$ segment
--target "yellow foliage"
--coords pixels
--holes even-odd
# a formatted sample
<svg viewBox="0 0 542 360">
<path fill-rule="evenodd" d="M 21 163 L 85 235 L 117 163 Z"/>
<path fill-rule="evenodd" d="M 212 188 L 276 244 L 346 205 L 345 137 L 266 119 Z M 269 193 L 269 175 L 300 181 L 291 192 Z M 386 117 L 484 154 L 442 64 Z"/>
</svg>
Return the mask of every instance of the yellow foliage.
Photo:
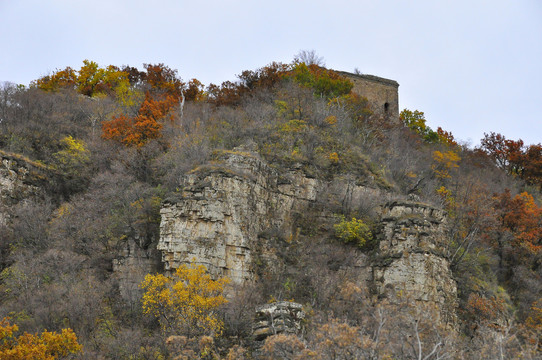
<svg viewBox="0 0 542 360">
<path fill-rule="evenodd" d="M 459 167 L 458 163 L 461 159 L 458 154 L 451 150 L 446 152 L 436 151 L 433 153 L 433 157 L 434 163 L 432 166 L 433 172 L 434 170 L 436 177 L 442 179 L 451 178 L 450 172 L 451 170 Z"/>
<path fill-rule="evenodd" d="M 293 119 L 284 124 L 281 125 L 280 130 L 281 132 L 288 133 L 297 133 L 302 131 L 306 129 L 307 125 L 305 121 L 297 119 Z"/>
<path fill-rule="evenodd" d="M 426 121 L 424 113 L 417 110 L 413 111 L 406 109 L 400 112 L 400 119 L 404 124 L 406 126 L 421 135 L 426 135 L 428 132 L 428 128 L 426 124 Z"/>
<path fill-rule="evenodd" d="M 175 272 L 173 277 L 167 277 L 161 274 L 148 274 L 140 286 L 145 290 L 142 300 L 143 312 L 159 319 L 164 331 L 169 332 L 184 333 L 188 335 L 201 334 L 220 334 L 224 326 L 216 314 L 217 308 L 227 302 L 223 294 L 224 287 L 230 280 L 226 278 L 221 278 L 217 280 L 212 279 L 205 266 L 192 264 L 188 265 L 181 265 Z"/>
<path fill-rule="evenodd" d="M 135 88 L 131 87 L 129 81 L 121 81 L 114 89 L 115 94 L 119 104 L 124 107 L 125 110 L 133 108 L 138 106 L 144 101 L 145 97 L 144 92 Z"/>
<path fill-rule="evenodd" d="M 85 147 L 85 145 L 83 141 L 82 140 L 78 140 L 72 137 L 72 136 L 68 136 L 64 138 L 59 142 L 65 147 L 65 152 L 71 155 L 76 156 L 82 156 L 87 159 L 88 159 L 88 151 Z"/>
<path fill-rule="evenodd" d="M 76 139 L 71 136 L 66 136 L 60 142 L 64 149 L 58 152 L 53 155 L 57 162 L 59 168 L 67 168 L 71 169 L 79 165 L 83 165 L 90 160 L 89 152 L 86 148 L 84 141 Z"/>
<path fill-rule="evenodd" d="M 340 223 L 334 225 L 335 233 L 337 237 L 347 243 L 354 242 L 360 247 L 366 246 L 367 241 L 373 240 L 372 234 L 370 228 L 361 220 L 353 217 L 351 221 L 347 221 L 344 217 L 341 217 Z"/>
<path fill-rule="evenodd" d="M 14 333 L 18 332 L 18 326 L 15 324 L 11 325 L 8 318 L 4 318 L 0 323 L 0 359 L 7 360 L 52 360 L 62 358 L 72 354 L 80 352 L 82 348 L 80 344 L 78 344 L 76 336 L 72 329 L 63 329 L 61 333 L 44 331 L 41 335 L 25 333 L 18 337 L 14 337 Z"/>
<path fill-rule="evenodd" d="M 446 209 L 451 212 L 452 212 L 455 207 L 456 204 L 455 199 L 453 196 L 452 191 L 443 186 L 442 186 L 438 189 L 437 190 L 437 194 L 439 195 L 446 206 Z"/>
<path fill-rule="evenodd" d="M 280 117 L 284 116 L 287 112 L 288 113 L 289 108 L 287 102 L 282 100 L 275 100 L 275 104 L 277 109 L 277 115 Z"/>
<path fill-rule="evenodd" d="M 333 152 L 329 154 L 329 159 L 332 163 L 336 163 L 335 164 L 339 162 L 339 157 L 337 153 L 338 152 Z"/>
<path fill-rule="evenodd" d="M 337 117 L 332 115 L 331 115 L 327 117 L 326 116 L 325 120 L 327 124 L 331 125 L 335 125 L 337 122 Z"/>
</svg>

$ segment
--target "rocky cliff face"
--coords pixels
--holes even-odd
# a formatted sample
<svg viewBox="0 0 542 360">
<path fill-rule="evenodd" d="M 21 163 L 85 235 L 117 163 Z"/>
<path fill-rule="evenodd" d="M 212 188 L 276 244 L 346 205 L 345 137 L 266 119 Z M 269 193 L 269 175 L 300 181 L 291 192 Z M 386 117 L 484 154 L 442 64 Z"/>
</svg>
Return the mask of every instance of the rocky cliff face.
<svg viewBox="0 0 542 360">
<path fill-rule="evenodd" d="M 299 167 L 280 172 L 267 164 L 253 152 L 240 151 L 226 152 L 214 163 L 197 169 L 183 180 L 182 190 L 177 198 L 167 201 L 161 211 L 162 218 L 158 245 L 166 269 L 176 268 L 180 264 L 194 260 L 199 264 L 203 264 L 214 274 L 228 277 L 239 284 L 255 279 L 254 260 L 273 261 L 273 251 L 265 243 L 263 233 L 276 230 L 286 237 L 296 235 L 295 215 L 310 211 L 315 226 L 332 218 L 332 202 L 339 203 L 342 208 L 353 209 L 360 208 L 367 200 L 379 196 L 379 190 L 374 186 L 357 185 L 347 179 L 324 180 L 306 176 Z M 445 241 L 446 217 L 443 211 L 422 204 L 410 203 L 395 203 L 381 207 L 381 229 L 378 248 L 373 255 L 364 257 L 363 264 L 356 264 L 357 280 L 365 287 L 374 289 L 375 295 L 391 297 L 406 294 L 417 301 L 431 302 L 443 309 L 443 314 L 448 318 L 455 312 L 456 296 L 456 287 L 442 247 Z"/>
<path fill-rule="evenodd" d="M 44 190 L 40 186 L 46 175 L 46 171 L 45 166 L 25 160 L 23 157 L 13 154 L 11 154 L 0 151 L 0 156 L 1 160 L 0 167 L 0 224 L 5 223 L 9 216 L 9 207 L 22 200 L 42 195 Z"/>
<path fill-rule="evenodd" d="M 132 303 L 137 303 L 141 298 L 143 291 L 139 286 L 147 274 L 151 273 L 153 274 L 161 270 L 160 255 L 158 251 L 151 246 L 144 248 L 134 239 L 130 239 L 122 250 L 113 261 L 113 275 L 117 282 L 119 287 L 119 291 L 123 299 Z"/>
<path fill-rule="evenodd" d="M 281 176 L 253 153 L 233 152 L 224 154 L 221 164 L 206 166 L 198 169 L 184 179 L 183 188 L 180 199 L 166 203 L 161 212 L 162 218 L 158 248 L 162 253 L 166 269 L 176 268 L 179 264 L 194 259 L 197 263 L 204 264 L 213 273 L 228 276 L 234 283 L 241 283 L 253 277 L 252 271 L 253 249 L 259 234 L 268 229 L 280 229 L 286 232 L 290 232 L 292 212 L 301 211 L 316 200 L 318 182 L 314 179 L 305 177 L 299 171 L 293 170 Z"/>
<path fill-rule="evenodd" d="M 267 232 L 279 232 L 287 237 L 293 236 L 296 231 L 294 221 L 297 214 L 302 214 L 312 207 L 325 196 L 346 207 L 378 192 L 376 189 L 355 184 L 351 181 L 344 179 L 338 181 L 323 181 L 305 175 L 299 166 L 280 172 L 271 167 L 254 152 L 247 152 L 240 148 L 239 151 L 225 152 L 216 163 L 198 168 L 185 178 L 181 185 L 182 191 L 177 199 L 171 199 L 165 203 L 161 211 L 162 218 L 158 248 L 162 253 L 162 258 L 166 269 L 176 268 L 179 264 L 195 260 L 196 263 L 203 264 L 214 274 L 227 276 L 235 283 L 242 283 L 253 278 L 253 260 L 256 247 L 265 248 L 265 246 L 256 246 L 260 234 Z M 265 259 L 273 254 L 262 254 Z M 315 214 L 324 217 L 329 214 Z"/>
<path fill-rule="evenodd" d="M 393 203 L 384 207 L 381 221 L 382 225 L 377 256 L 373 260 L 373 279 L 376 290 L 379 295 L 385 295 L 392 298 L 396 296 L 407 296 L 416 301 L 431 302 L 438 306 L 445 322 L 454 323 L 457 304 L 457 290 L 444 249 L 446 242 L 446 215 L 444 211 L 426 205 L 414 203 Z"/>
</svg>

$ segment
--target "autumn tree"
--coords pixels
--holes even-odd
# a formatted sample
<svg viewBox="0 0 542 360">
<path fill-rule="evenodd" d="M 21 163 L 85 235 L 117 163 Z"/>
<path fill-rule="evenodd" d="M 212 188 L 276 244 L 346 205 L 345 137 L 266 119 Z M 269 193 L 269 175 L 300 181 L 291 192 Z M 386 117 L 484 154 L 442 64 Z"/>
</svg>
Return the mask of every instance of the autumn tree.
<svg viewBox="0 0 542 360">
<path fill-rule="evenodd" d="M 516 141 L 507 139 L 502 135 L 492 132 L 488 134 L 484 134 L 484 138 L 480 142 L 481 144 L 480 149 L 492 159 L 497 167 L 505 171 L 509 174 L 518 176 L 529 184 L 534 185 L 542 186 L 542 145 L 540 144 L 525 146 L 521 139 Z"/>
<path fill-rule="evenodd" d="M 201 101 L 205 99 L 206 95 L 204 90 L 205 88 L 203 84 L 197 79 L 194 78 L 189 81 L 187 88 L 184 92 L 184 96 L 187 101 Z"/>
<path fill-rule="evenodd" d="M 481 141 L 481 145 L 480 149 L 493 160 L 496 166 L 509 174 L 518 176 L 529 184 L 542 187 L 542 144 L 536 144 L 525 146 L 521 139 L 516 141 L 507 139 L 502 135 L 497 133 L 492 132 L 488 134 L 484 134 L 484 138 Z"/>
<path fill-rule="evenodd" d="M 489 326 L 495 329 L 498 329 L 505 324 L 507 318 L 506 305 L 502 298 L 494 297 L 488 297 L 475 293 L 471 293 L 468 298 L 465 311 L 471 319 L 470 320 L 478 326 Z"/>
<path fill-rule="evenodd" d="M 535 144 L 527 147 L 524 152 L 520 155 L 516 153 L 516 157 L 512 157 L 510 161 L 515 165 L 520 176 L 524 180 L 528 183 L 542 187 L 542 144 Z"/>
<path fill-rule="evenodd" d="M 45 331 L 40 334 L 33 334 L 25 333 L 19 336 L 14 335 L 19 330 L 16 324 L 10 324 L 9 319 L 5 318 L 0 321 L 0 358 L 4 360 L 49 360 L 62 359 L 67 357 L 71 354 L 79 353 L 82 349 L 78 342 L 75 333 L 70 329 L 63 329 L 61 333 Z"/>
<path fill-rule="evenodd" d="M 238 77 L 240 81 L 240 85 L 248 90 L 264 89 L 268 89 L 272 88 L 286 77 L 287 73 L 290 69 L 290 65 L 274 62 L 271 63 L 254 71 L 248 70 L 243 71 Z"/>
<path fill-rule="evenodd" d="M 87 176 L 90 171 L 89 167 L 90 159 L 90 153 L 85 142 L 79 139 L 76 139 L 71 136 L 67 136 L 60 140 L 61 150 L 53 154 L 53 166 L 65 179 L 66 184 L 71 191 L 80 190 L 82 186 L 86 181 Z"/>
<path fill-rule="evenodd" d="M 120 70 L 118 67 L 110 65 L 105 68 L 101 68 L 95 61 L 83 60 L 83 66 L 77 71 L 67 66 L 64 70 L 59 70 L 50 75 L 41 78 L 33 82 L 33 85 L 42 90 L 49 91 L 57 91 L 64 88 L 75 89 L 78 93 L 92 97 L 98 95 L 114 95 L 117 89 L 129 84 L 128 74 Z"/>
<path fill-rule="evenodd" d="M 326 98 L 331 98 L 349 94 L 353 87 L 353 84 L 350 80 L 331 70 L 326 69 L 315 64 L 308 65 L 304 63 L 298 63 L 294 65 L 290 77 L 296 82 L 302 86 L 313 89 L 315 95 Z"/>
<path fill-rule="evenodd" d="M 535 202 L 533 196 L 526 192 L 524 192 L 513 197 L 509 190 L 495 196 L 495 208 L 497 211 L 497 218 L 501 226 L 500 233 L 509 233 L 513 235 L 513 239 L 511 244 L 518 253 L 518 254 L 529 255 L 539 254 L 542 249 L 542 209 Z"/>
<path fill-rule="evenodd" d="M 498 133 L 491 132 L 488 134 L 484 134 L 484 137 L 481 141 L 481 149 L 495 162 L 496 166 L 510 174 L 518 171 L 517 167 L 521 161 L 524 145 L 522 140 L 515 141 L 507 139 L 502 135 Z"/>
<path fill-rule="evenodd" d="M 540 344 L 542 340 L 542 297 L 532 304 L 526 320 L 526 326 L 529 333 L 530 341 L 534 343 Z"/>
<path fill-rule="evenodd" d="M 428 130 L 428 125 L 427 127 L 424 112 L 416 110 L 412 111 L 408 109 L 403 109 L 400 114 L 400 119 L 406 127 L 423 136 L 427 134 Z"/>
<path fill-rule="evenodd" d="M 226 105 L 235 106 L 239 105 L 243 96 L 252 93 L 257 90 L 266 89 L 271 89 L 287 77 L 288 73 L 291 69 L 290 65 L 274 62 L 256 70 L 246 70 L 237 76 L 239 81 L 225 81 L 219 86 L 211 83 L 207 88 L 207 92 L 212 103 L 218 106 Z"/>
<path fill-rule="evenodd" d="M 220 86 L 211 83 L 207 88 L 207 93 L 209 94 L 209 98 L 211 102 L 218 106 L 229 105 L 239 105 L 241 98 L 242 87 L 241 89 L 238 84 L 230 81 L 224 81 Z"/>
<path fill-rule="evenodd" d="M 225 285 L 230 281 L 226 278 L 212 279 L 211 275 L 207 273 L 205 266 L 192 264 L 188 265 L 182 264 L 175 272 L 171 278 L 160 274 L 153 275 L 148 274 L 140 285 L 144 292 L 142 303 L 144 313 L 151 315 L 159 320 L 164 332 L 169 333 L 183 334 L 189 337 L 204 334 L 220 334 L 223 329 L 223 325 L 216 312 L 219 307 L 227 302 L 223 294 Z"/>
<path fill-rule="evenodd" d="M 458 144 L 455 138 L 451 132 L 443 130 L 441 127 L 438 127 L 437 130 L 438 141 L 443 144 L 451 146 L 458 146 Z"/>
<path fill-rule="evenodd" d="M 425 113 L 417 110 L 412 111 L 408 109 L 403 109 L 400 114 L 400 119 L 406 127 L 410 129 L 422 137 L 425 142 L 437 144 L 443 144 L 449 146 L 455 147 L 458 145 L 452 133 L 444 130 L 439 126 L 436 132 L 426 124 Z"/>
<path fill-rule="evenodd" d="M 146 87 L 145 96 L 136 115 L 132 117 L 126 115 L 114 116 L 112 120 L 102 123 L 102 138 L 114 140 L 128 146 L 141 147 L 151 140 L 162 137 L 163 119 L 172 119 L 170 111 L 183 98 L 184 84 L 177 75 L 177 70 L 173 70 L 163 64 L 144 64 L 147 73 L 143 75 L 129 68 L 132 77 L 138 81 L 144 80 Z M 132 107 L 137 100 L 137 94 L 124 87 L 118 91 L 120 101 L 127 107 Z M 190 95 L 194 97 L 202 97 L 201 84 L 195 79 L 191 82 Z"/>
<path fill-rule="evenodd" d="M 459 167 L 458 163 L 461 159 L 456 152 L 451 150 L 444 152 L 438 151 L 433 151 L 433 158 L 434 162 L 431 167 L 436 177 L 440 179 L 446 179 L 451 178 L 451 174 L 453 170 Z"/>
<path fill-rule="evenodd" d="M 121 71 L 125 73 L 126 74 L 128 79 L 131 86 L 135 86 L 144 82 L 146 78 L 146 73 L 142 71 L 141 72 L 138 68 L 127 65 L 125 65 L 121 67 Z"/>
<path fill-rule="evenodd" d="M 375 124 L 368 124 L 370 118 L 373 113 L 370 108 L 368 98 L 362 97 L 355 93 L 352 92 L 348 94 L 337 98 L 332 102 L 331 101 L 330 106 L 334 106 L 336 104 L 344 110 L 351 118 L 355 127 L 359 129 L 369 125 L 371 126 Z M 380 122 L 379 125 L 381 127 L 387 125 Z"/>
<path fill-rule="evenodd" d="M 312 90 L 314 95 L 325 98 L 331 98 L 349 94 L 354 84 L 349 80 L 336 72 L 325 68 L 313 63 L 309 64 L 302 62 L 298 62 L 290 65 L 274 62 L 270 64 L 254 71 L 248 70 L 244 71 L 238 76 L 239 80 L 235 82 L 229 81 L 225 81 L 219 86 L 214 84 L 210 84 L 207 90 L 213 103 L 217 105 L 238 105 L 242 97 L 259 89 L 271 89 L 284 80 L 290 80 L 303 87 Z"/>
<path fill-rule="evenodd" d="M 77 74 L 75 70 L 70 67 L 66 67 L 65 69 L 57 71 L 50 75 L 45 76 L 37 80 L 33 83 L 39 88 L 46 91 L 56 91 L 63 88 L 74 88 L 77 81 Z"/>
<path fill-rule="evenodd" d="M 84 95 L 91 96 L 101 91 L 105 84 L 103 82 L 106 73 L 105 69 L 99 67 L 97 63 L 93 61 L 85 60 L 84 59 L 83 64 L 84 64 L 79 71 L 76 83 L 77 88 L 78 92 Z"/>
<path fill-rule="evenodd" d="M 145 81 L 151 88 L 151 93 L 163 95 L 165 97 L 171 97 L 178 101 L 182 96 L 184 84 L 177 74 L 177 70 L 172 69 L 161 63 L 159 64 L 143 64 L 146 71 Z"/>
<path fill-rule="evenodd" d="M 102 123 L 102 137 L 105 139 L 114 140 L 128 146 L 140 147 L 146 144 L 150 140 L 162 137 L 161 131 L 164 119 L 173 119 L 168 115 L 170 110 L 177 102 L 175 98 L 171 96 L 156 100 L 147 92 L 144 102 L 140 106 L 137 116 L 133 117 L 129 117 L 125 115 L 114 116 L 112 120 L 108 121 Z"/>
</svg>

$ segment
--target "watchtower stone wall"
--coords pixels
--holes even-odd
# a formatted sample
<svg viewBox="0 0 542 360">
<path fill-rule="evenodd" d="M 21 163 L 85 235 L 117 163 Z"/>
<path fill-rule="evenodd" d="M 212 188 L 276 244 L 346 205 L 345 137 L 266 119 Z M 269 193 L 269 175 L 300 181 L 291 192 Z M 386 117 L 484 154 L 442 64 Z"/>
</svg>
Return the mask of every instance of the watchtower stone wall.
<svg viewBox="0 0 542 360">
<path fill-rule="evenodd" d="M 369 101 L 375 114 L 391 121 L 399 122 L 399 113 L 398 90 L 399 85 L 396 81 L 371 75 L 361 74 L 356 74 L 338 71 L 338 73 L 352 81 L 354 85 L 353 91 L 359 95 L 367 98 Z"/>
</svg>

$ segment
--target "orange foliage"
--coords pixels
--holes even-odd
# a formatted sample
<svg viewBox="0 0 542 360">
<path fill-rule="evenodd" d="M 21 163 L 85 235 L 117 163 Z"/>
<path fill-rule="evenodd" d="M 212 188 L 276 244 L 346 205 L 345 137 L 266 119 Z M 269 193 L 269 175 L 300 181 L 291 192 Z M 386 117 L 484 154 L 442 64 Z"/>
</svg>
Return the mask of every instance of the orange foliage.
<svg viewBox="0 0 542 360">
<path fill-rule="evenodd" d="M 503 135 L 492 132 L 486 135 L 481 141 L 481 148 L 489 157 L 493 159 L 498 167 L 510 174 L 516 174 L 531 183 L 536 183 L 540 184 L 542 181 L 542 145 L 532 145 L 526 148 L 522 140 L 515 141 L 506 139 Z"/>
<path fill-rule="evenodd" d="M 210 100 L 216 105 L 238 105 L 243 95 L 247 94 L 258 89 L 270 89 L 285 79 L 290 79 L 296 82 L 303 87 L 311 88 L 317 96 L 334 97 L 349 94 L 353 86 L 353 83 L 336 72 L 319 66 L 314 64 L 308 65 L 301 63 L 290 65 L 274 62 L 270 64 L 254 71 L 248 70 L 242 72 L 238 82 L 225 81 L 219 86 L 214 84 L 210 84 L 207 90 L 210 96 Z"/>
<path fill-rule="evenodd" d="M 519 171 L 519 175 L 526 181 L 531 184 L 537 184 L 542 187 L 542 147 L 541 143 L 536 145 L 530 145 L 523 153 L 518 159 L 514 158 L 511 159 L 511 162 L 516 164 Z"/>
<path fill-rule="evenodd" d="M 129 117 L 121 115 L 103 123 L 102 126 L 102 137 L 120 142 L 127 146 L 132 146 L 141 147 L 150 140 L 160 138 L 163 125 L 162 121 L 167 117 L 172 107 L 176 105 L 181 98 L 184 84 L 177 76 L 177 72 L 162 64 L 153 65 L 151 64 L 145 64 L 146 74 L 138 73 L 136 69 L 129 69 L 131 75 L 135 81 L 145 80 L 150 87 L 149 91 L 146 92 L 145 99 L 139 108 L 137 116 L 133 117 Z M 197 93 L 193 96 L 198 96 L 197 90 L 201 88 L 201 83 L 194 81 L 191 82 Z"/>
<path fill-rule="evenodd" d="M 146 81 L 151 86 L 154 93 L 166 94 L 174 98 L 178 101 L 182 95 L 183 83 L 177 76 L 177 70 L 174 70 L 162 64 L 153 65 L 151 64 L 143 64 L 147 72 L 146 77 Z"/>
<path fill-rule="evenodd" d="M 217 106 L 228 105 L 235 105 L 239 104 L 241 99 L 241 95 L 247 91 L 243 86 L 237 84 L 230 81 L 225 81 L 219 86 L 214 84 L 210 84 L 207 90 L 210 96 L 210 100 Z"/>
<path fill-rule="evenodd" d="M 170 110 L 178 101 L 172 96 L 167 96 L 161 100 L 154 100 L 148 92 L 146 97 L 139 110 L 138 115 L 132 118 L 122 115 L 105 122 L 102 125 L 102 138 L 107 139 L 114 140 L 122 143 L 127 146 L 132 146 L 141 147 L 150 140 L 160 138 L 163 125 L 161 120 L 167 117 Z"/>
<path fill-rule="evenodd" d="M 526 192 L 519 194 L 512 198 L 509 189 L 503 193 L 495 196 L 496 208 L 498 211 L 498 217 L 503 231 L 510 231 L 514 236 L 514 247 L 520 249 L 526 250 L 529 254 L 538 254 L 542 248 L 542 208 L 537 206 L 532 196 Z"/>
<path fill-rule="evenodd" d="M 35 81 L 36 86 L 41 89 L 47 91 L 56 91 L 63 88 L 72 88 L 76 86 L 77 76 L 76 71 L 69 67 L 67 67 L 63 70 L 55 71 L 52 75 L 45 76 Z"/>
<path fill-rule="evenodd" d="M 201 101 L 205 99 L 204 85 L 198 80 L 194 78 L 194 79 L 190 80 L 188 84 L 188 87 L 184 92 L 185 99 L 188 101 Z"/>
<path fill-rule="evenodd" d="M 440 127 L 437 128 L 437 133 L 439 140 L 440 143 L 446 144 L 452 146 L 458 146 L 458 143 L 456 142 L 454 137 L 452 133 L 444 130 Z"/>
<path fill-rule="evenodd" d="M 281 81 L 286 75 L 289 70 L 289 65 L 275 62 L 254 71 L 247 70 L 242 72 L 239 76 L 241 86 L 247 89 L 252 90 L 259 88 L 271 88 Z"/>
<path fill-rule="evenodd" d="M 487 298 L 474 293 L 471 293 L 469 296 L 466 309 L 469 314 L 480 323 L 485 323 L 491 326 L 496 326 L 496 322 L 501 318 L 505 311 L 505 305 L 503 299 L 493 298 Z"/>
<path fill-rule="evenodd" d="M 273 87 L 285 78 L 290 70 L 290 65 L 274 62 L 270 64 L 254 71 L 250 70 L 243 71 L 238 77 L 240 81 L 236 82 L 226 81 L 219 86 L 214 84 L 210 84 L 207 90 L 213 103 L 218 106 L 225 105 L 238 105 L 243 95 L 258 89 L 269 89 Z"/>
<path fill-rule="evenodd" d="M 62 358 L 74 353 L 80 352 L 82 348 L 78 343 L 75 333 L 70 329 L 63 329 L 61 333 L 44 331 L 41 335 L 25 333 L 18 337 L 14 337 L 14 333 L 18 331 L 18 326 L 9 324 L 9 319 L 5 318 L 0 321 L 0 359 L 7 360 L 52 360 Z"/>
</svg>

